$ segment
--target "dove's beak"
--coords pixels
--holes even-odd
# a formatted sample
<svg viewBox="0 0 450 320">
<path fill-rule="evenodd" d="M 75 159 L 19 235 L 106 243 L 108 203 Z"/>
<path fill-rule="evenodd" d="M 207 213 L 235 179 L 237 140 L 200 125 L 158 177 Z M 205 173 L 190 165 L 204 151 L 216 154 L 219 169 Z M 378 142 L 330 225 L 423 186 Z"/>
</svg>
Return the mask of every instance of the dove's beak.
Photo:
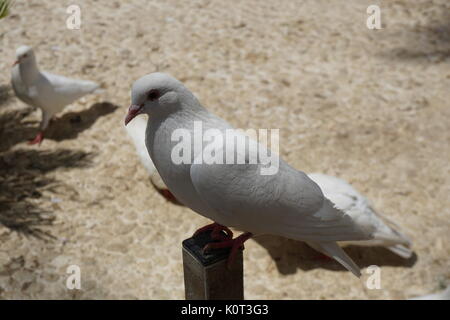
<svg viewBox="0 0 450 320">
<path fill-rule="evenodd" d="M 131 105 L 129 108 L 128 112 L 125 119 L 125 126 L 139 114 L 141 113 L 143 109 L 143 105 Z"/>
<path fill-rule="evenodd" d="M 12 64 L 12 68 L 13 67 L 21 62 L 18 60 L 14 61 L 14 63 Z"/>
</svg>

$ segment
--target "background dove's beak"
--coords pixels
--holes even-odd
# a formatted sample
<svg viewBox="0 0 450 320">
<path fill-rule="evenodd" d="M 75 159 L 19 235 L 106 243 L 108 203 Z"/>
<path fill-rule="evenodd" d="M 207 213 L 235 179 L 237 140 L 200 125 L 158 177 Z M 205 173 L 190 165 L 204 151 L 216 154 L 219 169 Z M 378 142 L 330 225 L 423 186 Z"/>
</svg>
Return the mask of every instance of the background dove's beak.
<svg viewBox="0 0 450 320">
<path fill-rule="evenodd" d="M 19 64 L 19 62 L 21 61 L 17 60 L 13 62 L 15 63 L 12 64 L 13 68 L 15 65 Z"/>
<path fill-rule="evenodd" d="M 129 108 L 128 112 L 125 119 L 125 125 L 126 125 L 139 114 L 140 114 L 143 108 L 143 106 L 133 105 L 132 104 Z"/>
</svg>

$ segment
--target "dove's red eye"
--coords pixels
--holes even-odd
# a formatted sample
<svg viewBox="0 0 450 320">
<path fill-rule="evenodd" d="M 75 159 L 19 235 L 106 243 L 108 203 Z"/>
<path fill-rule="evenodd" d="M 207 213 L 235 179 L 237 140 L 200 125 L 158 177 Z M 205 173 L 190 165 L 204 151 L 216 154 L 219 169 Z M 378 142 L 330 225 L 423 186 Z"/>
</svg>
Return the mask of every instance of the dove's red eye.
<svg viewBox="0 0 450 320">
<path fill-rule="evenodd" d="M 152 101 L 158 99 L 160 97 L 160 93 L 157 89 L 153 89 L 149 91 L 148 96 L 148 100 Z"/>
</svg>

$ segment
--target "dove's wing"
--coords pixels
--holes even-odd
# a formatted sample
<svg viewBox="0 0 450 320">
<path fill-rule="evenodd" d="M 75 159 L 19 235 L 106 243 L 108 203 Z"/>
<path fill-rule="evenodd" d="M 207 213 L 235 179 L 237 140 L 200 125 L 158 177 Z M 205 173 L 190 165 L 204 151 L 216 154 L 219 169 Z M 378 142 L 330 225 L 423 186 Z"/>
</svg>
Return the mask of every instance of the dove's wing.
<svg viewBox="0 0 450 320">
<path fill-rule="evenodd" d="M 366 232 L 357 227 L 349 216 L 333 207 L 332 203 L 324 198 L 320 188 L 302 172 L 296 170 L 280 160 L 278 173 L 271 175 L 261 175 L 262 164 L 206 164 L 208 158 L 203 157 L 203 164 L 192 164 L 190 172 L 192 182 L 199 196 L 211 207 L 215 210 L 218 218 L 216 222 L 250 232 L 274 234 L 298 240 L 320 241 L 358 240 L 371 238 Z M 245 158 L 248 163 L 251 159 L 249 151 L 257 145 L 255 141 L 245 154 Z M 218 147 L 217 151 L 226 154 L 226 149 Z"/>
<path fill-rule="evenodd" d="M 11 79 L 12 87 L 17 97 L 28 105 L 35 106 L 33 99 L 29 96 L 28 90 L 25 84 L 22 80 L 20 74 L 18 65 L 17 65 L 13 67 L 12 72 Z"/>
<path fill-rule="evenodd" d="M 83 80 L 73 79 L 58 75 L 47 72 L 41 72 L 41 74 L 45 79 L 40 81 L 44 82 L 48 81 L 51 85 L 52 89 L 52 94 L 49 94 L 50 98 L 54 99 L 57 105 L 65 106 L 75 101 L 83 96 L 96 90 L 99 86 L 95 82 Z"/>
<path fill-rule="evenodd" d="M 326 197 L 330 199 L 337 207 L 345 212 L 352 210 L 356 206 L 360 208 L 365 208 L 369 209 L 371 205 L 367 199 L 359 193 L 349 184 L 345 181 L 336 177 L 323 174 L 319 173 L 312 173 L 308 175 L 312 180 L 318 184 Z M 374 213 L 370 213 L 371 215 Z"/>
</svg>

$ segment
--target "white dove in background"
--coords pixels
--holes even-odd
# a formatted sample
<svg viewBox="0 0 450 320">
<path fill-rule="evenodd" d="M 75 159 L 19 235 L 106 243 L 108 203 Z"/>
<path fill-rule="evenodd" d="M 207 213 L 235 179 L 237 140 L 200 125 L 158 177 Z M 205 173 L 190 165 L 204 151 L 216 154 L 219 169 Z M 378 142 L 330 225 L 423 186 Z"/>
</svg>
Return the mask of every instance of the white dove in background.
<svg viewBox="0 0 450 320">
<path fill-rule="evenodd" d="M 162 180 L 155 167 L 148 153 L 147 149 L 145 145 L 145 134 L 147 123 L 147 119 L 143 116 L 137 116 L 132 123 L 130 123 L 125 127 L 128 134 L 134 144 L 137 153 L 141 162 L 146 169 L 150 177 L 150 181 L 157 191 L 169 201 L 174 203 L 178 203 L 178 202 L 169 190 Z"/>
<path fill-rule="evenodd" d="M 51 118 L 58 112 L 62 111 L 64 107 L 72 103 L 86 94 L 91 93 L 99 87 L 97 84 L 91 81 L 72 79 L 38 70 L 34 53 L 31 47 L 27 46 L 21 46 L 16 51 L 16 60 L 13 65 L 12 72 L 12 86 L 18 98 L 27 104 L 41 109 L 42 113 L 42 119 L 39 132 L 33 140 L 28 143 L 33 144 L 40 144 L 44 137 L 44 132 L 48 125 Z"/>
<path fill-rule="evenodd" d="M 350 216 L 356 224 L 364 228 L 366 225 L 373 229 L 373 239 L 365 241 L 352 241 L 344 242 L 343 244 L 359 245 L 364 246 L 384 246 L 401 257 L 407 259 L 411 257 L 413 252 L 410 248 L 411 242 L 409 238 L 399 231 L 399 226 L 373 209 L 372 203 L 358 192 L 347 182 L 339 178 L 319 173 L 312 173 L 307 175 L 319 185 L 325 197 L 334 203 L 336 207 L 343 211 Z"/>
<path fill-rule="evenodd" d="M 386 247 L 393 252 L 403 258 L 407 259 L 411 257 L 413 253 L 409 247 L 411 246 L 411 240 L 401 232 L 399 226 L 389 219 L 376 211 L 370 201 L 357 191 L 346 181 L 333 176 L 317 173 L 312 173 L 307 176 L 318 184 L 325 197 L 334 203 L 336 207 L 352 217 L 355 223 L 364 228 L 367 224 L 374 230 L 373 239 L 364 241 L 350 241 L 341 243 L 345 245 L 370 246 L 381 246 Z M 147 170 L 152 183 L 159 192 L 169 200 L 173 202 L 176 200 L 162 180 L 157 171 L 148 153 L 145 143 L 145 134 L 147 123 L 147 119 L 141 115 L 137 117 L 125 127 L 135 146 L 138 155 L 142 163 Z"/>
<path fill-rule="evenodd" d="M 194 161 L 195 157 L 202 156 L 203 150 L 193 150 L 191 164 L 175 164 L 171 157 L 172 149 L 178 142 L 172 141 L 171 136 L 174 130 L 181 128 L 193 133 L 194 121 L 201 121 L 204 130 L 217 129 L 225 137 L 225 130 L 232 128 L 227 122 L 206 110 L 195 97 L 182 83 L 168 75 L 160 73 L 153 73 L 139 79 L 133 84 L 131 96 L 132 102 L 125 120 L 126 124 L 139 114 L 144 113 L 149 115 L 146 133 L 146 144 L 149 154 L 164 182 L 178 200 L 196 212 L 214 221 L 214 223 L 199 230 L 211 229 L 213 234 L 220 230 L 227 230 L 227 226 L 247 231 L 236 238 L 208 244 L 205 250 L 227 247 L 231 248 L 229 263 L 244 242 L 255 234 L 270 234 L 312 243 L 315 248 L 335 259 L 354 274 L 360 276 L 359 267 L 345 253 L 335 241 L 362 240 L 369 240 L 373 238 L 373 229 L 359 227 L 351 217 L 335 207 L 331 201 L 325 198 L 319 186 L 304 173 L 293 168 L 279 158 L 279 171 L 273 175 L 260 175 L 262 164 L 206 164 L 206 159 L 202 162 Z M 246 152 L 255 147 L 257 143 L 250 141 Z M 235 150 L 229 150 L 220 143 L 224 155 Z M 239 138 L 248 141 L 242 134 Z"/>
</svg>

